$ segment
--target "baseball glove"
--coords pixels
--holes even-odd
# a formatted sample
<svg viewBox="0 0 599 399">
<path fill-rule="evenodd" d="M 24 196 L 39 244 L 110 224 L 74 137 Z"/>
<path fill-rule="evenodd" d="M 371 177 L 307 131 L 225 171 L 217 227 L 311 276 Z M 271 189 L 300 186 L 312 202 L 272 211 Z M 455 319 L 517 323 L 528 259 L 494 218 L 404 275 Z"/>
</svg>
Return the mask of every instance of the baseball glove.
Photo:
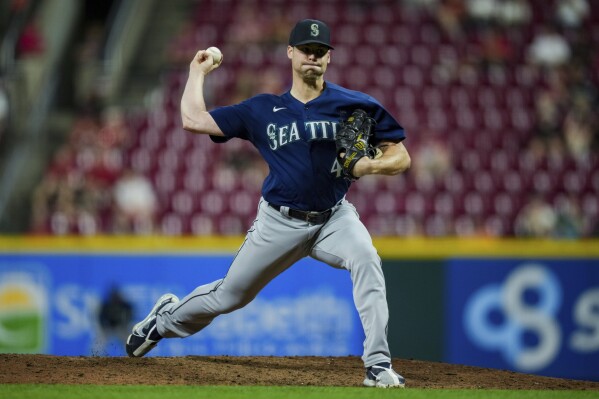
<svg viewBox="0 0 599 399">
<path fill-rule="evenodd" d="M 373 157 L 375 151 L 369 142 L 376 121 L 363 110 L 357 108 L 347 119 L 342 121 L 335 137 L 337 156 L 342 169 L 342 175 L 347 179 L 352 181 L 358 179 L 351 173 L 358 160 L 365 156 Z"/>
</svg>

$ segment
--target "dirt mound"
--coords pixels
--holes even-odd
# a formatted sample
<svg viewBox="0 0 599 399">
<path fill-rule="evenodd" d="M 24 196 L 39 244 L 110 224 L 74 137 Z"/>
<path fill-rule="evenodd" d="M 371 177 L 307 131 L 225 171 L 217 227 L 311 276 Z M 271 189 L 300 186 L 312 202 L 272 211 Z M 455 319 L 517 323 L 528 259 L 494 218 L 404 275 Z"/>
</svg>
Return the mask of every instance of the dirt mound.
<svg viewBox="0 0 599 399">
<path fill-rule="evenodd" d="M 360 386 L 364 373 L 361 360 L 357 357 L 248 357 L 204 356 L 131 358 L 121 357 L 68 357 L 41 355 L 0 354 L 0 383 L 98 384 L 103 385 L 117 384 L 132 385 L 282 385 L 309 386 Z M 421 388 L 539 389 L 576 390 L 599 390 L 599 382 L 593 382 L 542 377 L 499 370 L 413 360 L 393 359 L 394 368 L 404 376 L 408 387 Z"/>
</svg>

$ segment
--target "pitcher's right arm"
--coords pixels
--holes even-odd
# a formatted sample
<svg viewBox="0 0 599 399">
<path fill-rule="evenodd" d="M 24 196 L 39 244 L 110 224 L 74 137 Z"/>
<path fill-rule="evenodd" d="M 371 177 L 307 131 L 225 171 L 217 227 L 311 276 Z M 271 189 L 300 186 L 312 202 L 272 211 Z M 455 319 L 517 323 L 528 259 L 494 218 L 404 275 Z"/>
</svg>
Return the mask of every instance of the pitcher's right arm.
<svg viewBox="0 0 599 399">
<path fill-rule="evenodd" d="M 224 136 L 224 134 L 220 129 L 206 108 L 203 90 L 205 76 L 222 64 L 222 57 L 219 64 L 214 64 L 212 55 L 205 50 L 199 50 L 190 64 L 190 69 L 189 74 L 182 97 L 181 104 L 181 116 L 183 129 L 192 133 L 201 134 L 207 134 L 217 136 Z"/>
</svg>

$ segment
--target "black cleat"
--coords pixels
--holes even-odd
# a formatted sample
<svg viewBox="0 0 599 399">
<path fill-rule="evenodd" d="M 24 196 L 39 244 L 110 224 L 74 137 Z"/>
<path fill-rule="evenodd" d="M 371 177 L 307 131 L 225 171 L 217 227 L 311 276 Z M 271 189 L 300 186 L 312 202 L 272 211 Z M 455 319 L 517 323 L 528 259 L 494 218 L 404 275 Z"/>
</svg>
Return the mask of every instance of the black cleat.
<svg viewBox="0 0 599 399">
<path fill-rule="evenodd" d="M 162 338 L 159 334 L 156 327 L 156 317 L 159 311 L 166 305 L 170 303 L 176 303 L 179 301 L 178 297 L 173 294 L 165 294 L 159 298 L 150 312 L 145 319 L 135 325 L 132 330 L 132 334 L 127 338 L 126 349 L 128 356 L 133 357 L 142 357 L 155 347 Z"/>
<path fill-rule="evenodd" d="M 390 363 L 379 363 L 366 369 L 366 377 L 363 382 L 363 385 L 368 387 L 391 388 L 405 388 L 405 379 L 393 370 Z"/>
</svg>

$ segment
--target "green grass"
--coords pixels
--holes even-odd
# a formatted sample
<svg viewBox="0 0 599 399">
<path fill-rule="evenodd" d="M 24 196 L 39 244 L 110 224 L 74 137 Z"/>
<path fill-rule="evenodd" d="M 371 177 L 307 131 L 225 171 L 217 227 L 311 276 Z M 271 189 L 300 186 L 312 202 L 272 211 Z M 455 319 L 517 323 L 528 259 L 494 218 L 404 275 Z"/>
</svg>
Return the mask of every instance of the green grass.
<svg viewBox="0 0 599 399">
<path fill-rule="evenodd" d="M 188 399 L 192 398 L 223 399 L 249 398 L 254 399 L 374 399 L 383 398 L 422 399 L 468 399 L 473 398 L 496 399 L 527 399 L 531 398 L 560 399 L 599 398 L 599 391 L 549 391 L 545 390 L 531 391 L 488 390 L 394 389 L 389 390 L 369 388 L 325 387 L 286 387 L 234 386 L 120 386 L 116 385 L 106 386 L 88 385 L 6 384 L 0 386 L 0 397 L 8 399 L 30 398 L 57 399 L 123 398 L 132 399 Z"/>
</svg>

